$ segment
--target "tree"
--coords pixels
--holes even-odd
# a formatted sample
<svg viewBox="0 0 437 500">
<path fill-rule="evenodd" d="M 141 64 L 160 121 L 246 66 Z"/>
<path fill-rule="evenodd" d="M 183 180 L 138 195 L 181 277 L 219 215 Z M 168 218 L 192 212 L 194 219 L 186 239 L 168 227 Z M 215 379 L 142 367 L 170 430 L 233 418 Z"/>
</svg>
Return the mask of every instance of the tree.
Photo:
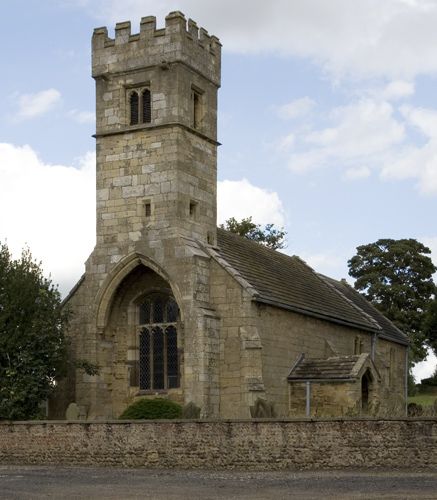
<svg viewBox="0 0 437 500">
<path fill-rule="evenodd" d="M 46 400 L 55 387 L 55 381 L 65 373 L 67 344 L 63 334 L 68 321 L 68 313 L 62 309 L 60 294 L 49 278 L 44 277 L 40 264 L 34 261 L 29 250 L 23 250 L 21 257 L 14 261 L 6 244 L 0 244 L 0 419 L 30 419 L 38 416 L 41 403 Z"/>
<path fill-rule="evenodd" d="M 437 355 L 437 297 L 433 297 L 435 298 L 429 303 L 424 315 L 422 327 L 423 327 L 423 332 L 427 345 L 432 348 L 435 354 Z M 437 369 L 434 375 L 437 380 Z"/>
<path fill-rule="evenodd" d="M 263 229 L 262 226 L 253 222 L 252 217 L 244 218 L 239 221 L 232 217 L 226 220 L 220 227 L 229 231 L 240 235 L 263 245 L 274 250 L 285 248 L 286 244 L 285 239 L 286 233 L 283 228 L 279 229 L 275 228 L 273 224 L 266 224 Z"/>
<path fill-rule="evenodd" d="M 426 348 L 430 341 L 426 337 L 424 329 L 424 318 L 436 292 L 436 288 L 432 276 L 437 270 L 429 256 L 432 252 L 426 246 L 414 239 L 381 239 L 373 243 L 357 247 L 357 254 L 348 261 L 349 274 L 356 279 L 354 286 L 401 330 L 410 338 L 412 353 L 412 360 L 416 362 L 426 358 Z"/>
</svg>

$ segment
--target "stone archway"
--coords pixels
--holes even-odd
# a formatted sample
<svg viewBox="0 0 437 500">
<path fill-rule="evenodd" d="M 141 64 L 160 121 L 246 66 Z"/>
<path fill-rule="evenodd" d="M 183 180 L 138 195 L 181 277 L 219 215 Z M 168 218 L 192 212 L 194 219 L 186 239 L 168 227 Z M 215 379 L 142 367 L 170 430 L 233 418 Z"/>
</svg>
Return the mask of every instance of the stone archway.
<svg viewBox="0 0 437 500">
<path fill-rule="evenodd" d="M 128 276 L 137 268 L 142 266 L 150 269 L 167 282 L 169 287 L 177 302 L 181 304 L 182 300 L 178 287 L 174 284 L 166 271 L 154 261 L 146 256 L 138 253 L 132 253 L 121 260 L 113 270 L 109 273 L 101 287 L 96 297 L 97 310 L 96 319 L 98 330 L 102 330 L 107 323 L 110 311 L 114 298 L 115 293 L 122 282 Z"/>
<path fill-rule="evenodd" d="M 182 372 L 183 332 L 179 305 L 168 281 L 150 267 L 138 263 L 120 280 L 112 281 L 109 289 L 114 289 L 102 315 L 106 320 L 100 332 L 99 364 L 105 374 L 106 385 L 109 389 L 107 396 L 114 416 L 118 416 L 137 396 L 164 397 L 183 402 L 183 394 L 182 390 L 183 376 Z M 156 306 L 162 300 L 162 317 L 158 318 L 152 310 L 146 318 L 145 305 L 148 302 L 150 307 Z"/>
</svg>

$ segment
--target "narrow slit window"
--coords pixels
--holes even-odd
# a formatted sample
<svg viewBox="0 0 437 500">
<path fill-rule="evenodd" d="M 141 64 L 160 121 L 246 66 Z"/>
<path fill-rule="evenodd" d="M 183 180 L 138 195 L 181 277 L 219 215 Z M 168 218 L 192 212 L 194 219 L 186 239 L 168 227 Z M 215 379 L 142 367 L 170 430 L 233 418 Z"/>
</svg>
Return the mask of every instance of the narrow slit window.
<svg viewBox="0 0 437 500">
<path fill-rule="evenodd" d="M 197 203 L 194 201 L 190 201 L 189 208 L 189 213 L 190 217 L 194 219 L 196 217 L 197 207 Z"/>
<path fill-rule="evenodd" d="M 150 217 L 151 215 L 151 203 L 149 202 L 145 202 L 144 207 L 144 212 L 146 217 Z"/>
<path fill-rule="evenodd" d="M 138 124 L 139 116 L 139 97 L 137 92 L 132 92 L 129 99 L 130 107 L 130 125 L 134 125 Z"/>
<path fill-rule="evenodd" d="M 201 119 L 201 96 L 198 92 L 194 91 L 193 92 L 193 127 L 195 128 L 199 128 Z"/>
<path fill-rule="evenodd" d="M 145 89 L 142 93 L 142 122 L 145 123 L 151 123 L 151 93 L 149 89 Z"/>
</svg>

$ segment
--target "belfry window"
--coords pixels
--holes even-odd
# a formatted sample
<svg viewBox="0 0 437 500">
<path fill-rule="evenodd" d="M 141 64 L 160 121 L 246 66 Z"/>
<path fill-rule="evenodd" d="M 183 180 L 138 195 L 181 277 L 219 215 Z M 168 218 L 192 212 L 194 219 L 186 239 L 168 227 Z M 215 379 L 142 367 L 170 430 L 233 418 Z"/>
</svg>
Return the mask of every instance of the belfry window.
<svg viewBox="0 0 437 500">
<path fill-rule="evenodd" d="M 138 124 L 139 114 L 139 97 L 137 92 L 132 92 L 130 95 L 129 101 L 130 107 L 130 125 L 134 125 Z"/>
<path fill-rule="evenodd" d="M 145 89 L 141 89 L 135 90 L 130 92 L 128 100 L 129 102 L 129 125 L 137 125 L 140 123 L 151 123 L 152 106 L 151 91 L 147 88 Z"/>
<path fill-rule="evenodd" d="M 150 123 L 151 121 L 151 94 L 149 89 L 145 89 L 142 93 L 142 122 L 145 123 Z"/>
<path fill-rule="evenodd" d="M 157 294 L 153 294 L 145 298 L 139 306 L 139 384 L 140 390 L 164 390 L 179 387 L 179 356 L 177 344 L 177 330 L 178 306 L 172 297 Z"/>
</svg>

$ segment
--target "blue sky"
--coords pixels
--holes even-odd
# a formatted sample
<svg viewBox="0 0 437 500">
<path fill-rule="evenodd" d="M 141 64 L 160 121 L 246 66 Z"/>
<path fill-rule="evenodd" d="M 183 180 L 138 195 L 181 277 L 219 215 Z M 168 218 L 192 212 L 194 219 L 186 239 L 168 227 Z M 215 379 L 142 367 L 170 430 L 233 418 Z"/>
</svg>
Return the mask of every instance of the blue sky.
<svg viewBox="0 0 437 500">
<path fill-rule="evenodd" d="M 317 270 L 337 278 L 347 277 L 347 262 L 358 245 L 384 238 L 414 237 L 430 246 L 437 263 L 437 53 L 437 2 L 429 0 L 363 0 L 354 3 L 349 0 L 274 0 L 267 4 L 263 1 L 152 0 L 17 0 L 2 4 L 2 76 L 0 84 L 0 240 L 6 240 L 16 253 L 26 242 L 65 294 L 83 271 L 83 263 L 94 245 L 94 82 L 90 76 L 90 40 L 93 27 L 107 25 L 111 34 L 116 21 L 131 20 L 135 32 L 142 16 L 155 15 L 161 27 L 169 10 L 180 10 L 220 38 L 223 44 L 222 88 L 219 95 L 219 204 L 219 218 L 253 216 L 257 222 L 282 224 L 288 232 L 288 253 L 299 255 Z M 418 374 L 427 373 L 436 365 L 434 357 Z"/>
</svg>

